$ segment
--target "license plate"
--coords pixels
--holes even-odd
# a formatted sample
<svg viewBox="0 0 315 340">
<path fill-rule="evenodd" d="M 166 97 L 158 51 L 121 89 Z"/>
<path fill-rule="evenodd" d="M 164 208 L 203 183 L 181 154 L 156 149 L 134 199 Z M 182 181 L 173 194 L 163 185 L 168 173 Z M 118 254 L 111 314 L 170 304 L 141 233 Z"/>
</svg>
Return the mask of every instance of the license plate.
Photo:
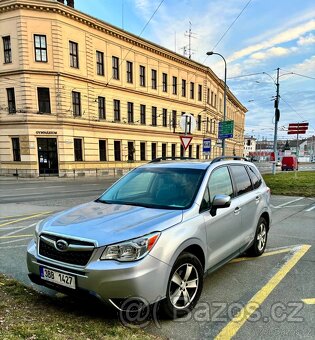
<svg viewBox="0 0 315 340">
<path fill-rule="evenodd" d="M 75 277 L 75 276 L 70 275 L 59 272 L 54 270 L 48 269 L 44 267 L 40 267 L 40 275 L 41 279 L 69 288 L 74 289 L 76 288 Z"/>
</svg>

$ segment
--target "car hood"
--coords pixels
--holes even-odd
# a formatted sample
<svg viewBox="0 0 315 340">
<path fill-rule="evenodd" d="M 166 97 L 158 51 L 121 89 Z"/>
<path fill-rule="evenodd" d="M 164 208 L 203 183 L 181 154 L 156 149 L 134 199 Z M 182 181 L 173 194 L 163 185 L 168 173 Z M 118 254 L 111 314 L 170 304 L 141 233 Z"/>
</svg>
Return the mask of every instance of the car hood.
<svg viewBox="0 0 315 340">
<path fill-rule="evenodd" d="M 55 234 L 69 238 L 77 238 L 95 241 L 97 246 L 101 246 L 119 242 L 145 235 L 155 231 L 161 231 L 181 222 L 182 220 L 182 210 L 173 210 L 146 208 L 136 206 L 113 204 L 107 204 L 95 202 L 90 202 L 62 212 L 49 217 L 41 222 L 38 233 L 50 233 Z"/>
</svg>

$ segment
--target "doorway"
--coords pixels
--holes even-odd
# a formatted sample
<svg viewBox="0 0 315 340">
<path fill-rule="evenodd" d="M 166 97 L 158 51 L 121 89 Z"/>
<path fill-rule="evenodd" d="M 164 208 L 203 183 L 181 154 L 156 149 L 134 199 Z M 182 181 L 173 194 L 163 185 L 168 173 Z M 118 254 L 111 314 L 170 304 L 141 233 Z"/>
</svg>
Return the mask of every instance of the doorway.
<svg viewBox="0 0 315 340">
<path fill-rule="evenodd" d="M 57 139 L 55 138 L 37 138 L 38 152 L 39 173 L 40 177 L 42 175 L 59 175 L 58 160 Z"/>
</svg>

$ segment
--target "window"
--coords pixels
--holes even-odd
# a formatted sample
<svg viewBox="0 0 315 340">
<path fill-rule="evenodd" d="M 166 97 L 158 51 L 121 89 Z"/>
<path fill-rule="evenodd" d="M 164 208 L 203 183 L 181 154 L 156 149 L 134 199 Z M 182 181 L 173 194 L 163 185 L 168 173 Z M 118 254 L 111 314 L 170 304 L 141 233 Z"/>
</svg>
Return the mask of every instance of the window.
<svg viewBox="0 0 315 340">
<path fill-rule="evenodd" d="M 210 132 L 211 134 L 212 130 L 212 119 L 209 119 L 209 117 L 207 117 L 206 122 L 206 132 Z M 210 130 L 209 127 L 209 121 L 210 123 Z"/>
<path fill-rule="evenodd" d="M 42 113 L 51 113 L 50 100 L 50 95 L 49 88 L 37 88 L 38 96 L 38 104 L 39 112 Z"/>
<path fill-rule="evenodd" d="M 141 124 L 145 125 L 146 123 L 146 106 L 142 104 L 140 106 L 140 124 Z"/>
<path fill-rule="evenodd" d="M 4 55 L 4 63 L 10 63 L 12 62 L 12 58 L 11 43 L 10 36 L 6 36 L 1 39 L 3 39 Z"/>
<path fill-rule="evenodd" d="M 211 89 L 207 88 L 207 104 L 210 104 L 210 90 Z"/>
<path fill-rule="evenodd" d="M 222 98 L 220 98 L 219 101 L 219 109 L 221 113 L 222 111 Z"/>
<path fill-rule="evenodd" d="M 140 86 L 144 87 L 145 85 L 145 67 L 140 65 Z"/>
<path fill-rule="evenodd" d="M 114 121 L 120 121 L 121 117 L 120 119 L 120 100 L 113 99 L 115 100 L 113 101 L 114 107 Z"/>
<path fill-rule="evenodd" d="M 115 161 L 121 161 L 121 142 L 119 141 L 114 141 L 114 157 Z"/>
<path fill-rule="evenodd" d="M 154 68 L 153 70 L 152 68 L 151 73 L 152 89 L 157 89 L 157 72 Z"/>
<path fill-rule="evenodd" d="M 133 123 L 134 121 L 134 104 L 132 102 L 128 102 L 127 104 L 127 108 L 128 112 L 127 111 L 128 117 L 128 123 Z"/>
<path fill-rule="evenodd" d="M 152 126 L 157 126 L 157 107 L 152 106 Z"/>
<path fill-rule="evenodd" d="M 202 85 L 198 84 L 198 100 L 201 101 L 202 101 Z"/>
<path fill-rule="evenodd" d="M 213 101 L 214 97 L 213 99 L 214 95 L 214 93 L 215 92 L 211 91 L 211 104 L 213 107 Z"/>
<path fill-rule="evenodd" d="M 190 82 L 190 99 L 194 99 L 194 84 L 195 86 L 194 82 Z"/>
<path fill-rule="evenodd" d="M 166 73 L 162 73 L 162 90 L 163 92 L 167 92 L 167 75 Z"/>
<path fill-rule="evenodd" d="M 226 195 L 233 197 L 233 189 L 231 180 L 229 172 L 227 167 L 224 166 L 217 169 L 213 171 L 211 175 L 208 183 L 208 187 L 210 192 L 210 202 L 212 202 L 215 195 L 221 194 Z M 245 170 L 244 166 L 243 169 Z"/>
<path fill-rule="evenodd" d="M 112 58 L 112 65 L 113 79 L 118 80 L 119 80 L 119 58 L 114 56 Z"/>
<path fill-rule="evenodd" d="M 235 180 L 236 187 L 237 191 L 237 196 L 241 195 L 248 192 L 252 190 L 252 187 L 249 176 L 244 166 L 240 165 L 241 166 L 231 166 L 231 170 L 233 177 Z"/>
<path fill-rule="evenodd" d="M 105 97 L 103 97 L 99 96 L 98 99 L 98 111 L 99 119 L 106 119 L 106 112 L 105 101 Z"/>
<path fill-rule="evenodd" d="M 170 156 L 175 157 L 176 157 L 176 144 L 172 144 L 171 149 L 171 151 L 172 155 Z"/>
<path fill-rule="evenodd" d="M 141 142 L 140 145 L 140 159 L 141 161 L 145 161 L 146 159 L 146 144 L 145 142 Z"/>
<path fill-rule="evenodd" d="M 21 161 L 20 152 L 20 145 L 19 138 L 12 138 L 12 145 L 13 157 L 13 161 Z"/>
<path fill-rule="evenodd" d="M 134 152 L 135 154 L 134 142 L 128 142 L 128 161 L 134 161 Z"/>
<path fill-rule="evenodd" d="M 214 98 L 214 106 L 216 109 L 217 105 L 217 96 L 215 93 Z"/>
<path fill-rule="evenodd" d="M 173 76 L 173 82 L 172 87 L 174 96 L 175 95 L 177 95 L 177 77 Z"/>
<path fill-rule="evenodd" d="M 80 93 L 78 92 L 72 91 L 72 95 L 73 111 L 73 115 L 76 116 L 81 116 L 81 104 Z"/>
<path fill-rule="evenodd" d="M 189 157 L 192 158 L 192 145 L 189 145 Z"/>
<path fill-rule="evenodd" d="M 255 189 L 259 188 L 262 183 L 262 181 L 261 177 L 259 173 L 255 168 L 251 167 L 247 167 L 248 172 L 254 189 Z"/>
<path fill-rule="evenodd" d="M 10 114 L 16 113 L 15 94 L 14 89 L 14 88 L 7 88 L 7 92 L 8 106 L 8 110 Z"/>
<path fill-rule="evenodd" d="M 180 147 L 180 157 L 184 157 L 184 155 L 185 151 L 183 146 L 181 144 Z"/>
<path fill-rule="evenodd" d="M 178 111 L 174 110 L 172 112 L 172 126 L 175 133 L 175 130 L 177 126 L 177 112 Z"/>
<path fill-rule="evenodd" d="M 196 145 L 196 159 L 199 159 L 200 157 L 200 145 Z"/>
<path fill-rule="evenodd" d="M 182 79 L 182 97 L 186 97 L 186 80 Z"/>
<path fill-rule="evenodd" d="M 44 35 L 34 35 L 35 54 L 35 58 L 36 62 L 47 62 L 47 51 L 46 36 Z"/>
<path fill-rule="evenodd" d="M 104 76 L 104 53 L 99 51 L 96 51 L 97 67 L 97 74 L 103 76 Z"/>
<path fill-rule="evenodd" d="M 78 48 L 78 44 L 74 42 L 70 41 L 69 41 L 70 59 L 70 67 L 77 68 L 79 68 L 79 61 Z"/>
<path fill-rule="evenodd" d="M 162 123 L 163 127 L 167 127 L 167 109 L 163 108 L 162 111 Z"/>
<path fill-rule="evenodd" d="M 82 143 L 82 139 L 80 139 L 74 138 L 74 151 L 75 161 L 83 161 Z"/>
<path fill-rule="evenodd" d="M 129 83 L 133 83 L 133 63 L 129 61 L 127 61 L 127 82 Z"/>
<path fill-rule="evenodd" d="M 153 160 L 157 158 L 156 155 L 157 144 L 155 143 L 151 143 L 151 159 Z"/>
<path fill-rule="evenodd" d="M 100 161 L 105 161 L 107 160 L 106 147 L 106 140 L 99 140 L 99 157 Z"/>
<path fill-rule="evenodd" d="M 197 126 L 197 130 L 200 131 L 201 131 L 201 127 L 202 119 L 201 115 L 198 115 Z"/>
<path fill-rule="evenodd" d="M 167 144 L 163 143 L 162 144 L 162 157 L 165 157 L 163 158 L 167 157 Z"/>
</svg>

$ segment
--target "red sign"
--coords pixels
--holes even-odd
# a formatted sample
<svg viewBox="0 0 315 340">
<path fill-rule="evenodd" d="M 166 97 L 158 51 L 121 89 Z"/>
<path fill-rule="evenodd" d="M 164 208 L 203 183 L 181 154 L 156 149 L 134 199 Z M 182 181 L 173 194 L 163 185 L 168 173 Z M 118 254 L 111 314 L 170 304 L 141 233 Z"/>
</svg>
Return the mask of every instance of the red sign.
<svg viewBox="0 0 315 340">
<path fill-rule="evenodd" d="M 306 132 L 306 130 L 290 130 L 286 133 L 289 134 L 305 134 Z"/>
<path fill-rule="evenodd" d="M 305 134 L 308 129 L 308 127 L 309 123 L 290 123 L 288 127 L 288 134 Z"/>
<path fill-rule="evenodd" d="M 309 124 L 310 123 L 290 123 L 289 125 L 289 129 L 305 128 L 307 129 Z"/>
<path fill-rule="evenodd" d="M 186 151 L 190 144 L 193 137 L 191 136 L 179 136 L 181 140 L 181 143 L 185 151 Z"/>
</svg>

